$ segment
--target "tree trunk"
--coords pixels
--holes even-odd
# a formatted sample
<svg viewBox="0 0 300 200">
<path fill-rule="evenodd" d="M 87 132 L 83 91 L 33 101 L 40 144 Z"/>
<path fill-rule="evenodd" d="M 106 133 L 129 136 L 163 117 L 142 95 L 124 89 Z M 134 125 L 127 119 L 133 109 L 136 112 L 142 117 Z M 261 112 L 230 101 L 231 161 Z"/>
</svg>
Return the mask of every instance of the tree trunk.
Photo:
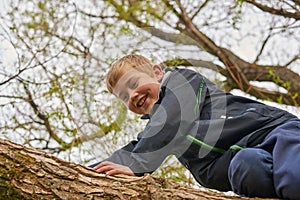
<svg viewBox="0 0 300 200">
<path fill-rule="evenodd" d="M 194 189 L 185 185 L 172 182 L 168 180 L 158 178 L 154 178 L 149 175 L 142 177 L 114 176 L 107 176 L 95 172 L 89 168 L 62 160 L 42 151 L 22 146 L 9 141 L 0 139 L 0 199 L 68 199 L 72 200 L 97 199 L 174 199 L 240 199 L 239 197 L 227 196 L 222 193 L 213 192 L 209 190 L 205 191 Z"/>
</svg>

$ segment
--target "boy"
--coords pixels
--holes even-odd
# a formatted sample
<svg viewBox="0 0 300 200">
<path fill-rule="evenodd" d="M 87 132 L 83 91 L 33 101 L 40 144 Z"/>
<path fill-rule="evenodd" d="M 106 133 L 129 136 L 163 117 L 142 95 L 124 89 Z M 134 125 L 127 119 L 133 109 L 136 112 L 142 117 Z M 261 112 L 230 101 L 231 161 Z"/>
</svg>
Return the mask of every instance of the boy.
<svg viewBox="0 0 300 200">
<path fill-rule="evenodd" d="M 264 197 L 275 197 L 291 199 L 300 199 L 300 192 L 296 190 L 300 187 L 300 122 L 298 118 L 288 112 L 242 97 L 223 92 L 214 84 L 198 73 L 187 69 L 163 69 L 159 66 L 154 64 L 144 57 L 139 55 L 128 55 L 115 62 L 107 75 L 107 86 L 109 91 L 124 102 L 130 111 L 148 116 L 149 120 L 145 128 L 138 136 L 138 140 L 132 142 L 115 152 L 112 156 L 101 162 L 90 166 L 98 172 L 104 172 L 108 175 L 121 174 L 141 176 L 146 173 L 151 173 L 157 169 L 166 157 L 171 154 L 175 155 L 182 164 L 189 170 L 200 184 L 206 187 L 223 191 L 231 190 L 241 195 Z"/>
</svg>

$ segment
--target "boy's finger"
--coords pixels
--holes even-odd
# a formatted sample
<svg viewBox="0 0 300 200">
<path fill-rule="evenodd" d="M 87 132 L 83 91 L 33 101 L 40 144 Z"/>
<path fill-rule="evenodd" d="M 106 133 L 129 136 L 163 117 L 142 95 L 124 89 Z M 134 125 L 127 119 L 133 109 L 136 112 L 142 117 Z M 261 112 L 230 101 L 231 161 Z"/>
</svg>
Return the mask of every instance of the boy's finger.
<svg viewBox="0 0 300 200">
<path fill-rule="evenodd" d="M 113 169 L 113 167 L 111 166 L 104 166 L 95 170 L 97 171 L 95 172 L 101 173 L 102 172 L 106 172 Z"/>
<path fill-rule="evenodd" d="M 107 161 L 105 161 L 101 163 L 94 167 L 92 168 L 95 170 L 96 170 L 104 166 L 110 165 L 114 163 Z"/>
<path fill-rule="evenodd" d="M 110 169 L 112 170 L 106 171 L 106 175 L 115 175 L 120 174 L 120 171 L 115 169 Z"/>
</svg>

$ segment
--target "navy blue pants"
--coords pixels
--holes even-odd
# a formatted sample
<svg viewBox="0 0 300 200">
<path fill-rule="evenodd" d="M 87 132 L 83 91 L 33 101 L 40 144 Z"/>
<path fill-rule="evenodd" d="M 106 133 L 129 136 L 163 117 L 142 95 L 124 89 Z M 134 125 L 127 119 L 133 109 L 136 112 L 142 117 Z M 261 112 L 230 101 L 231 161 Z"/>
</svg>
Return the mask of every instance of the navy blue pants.
<svg viewBox="0 0 300 200">
<path fill-rule="evenodd" d="M 229 180 L 233 191 L 238 194 L 253 197 L 271 197 L 289 199 L 300 199 L 300 121 L 290 121 L 274 129 L 265 139 L 263 143 L 253 148 L 246 148 L 238 152 L 231 162 L 228 171 Z"/>
</svg>

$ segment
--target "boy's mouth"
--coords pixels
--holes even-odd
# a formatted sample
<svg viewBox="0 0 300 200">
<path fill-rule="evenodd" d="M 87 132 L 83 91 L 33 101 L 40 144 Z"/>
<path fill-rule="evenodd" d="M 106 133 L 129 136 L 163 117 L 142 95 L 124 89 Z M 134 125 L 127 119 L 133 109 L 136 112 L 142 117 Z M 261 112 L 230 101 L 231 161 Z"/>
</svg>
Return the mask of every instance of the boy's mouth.
<svg viewBox="0 0 300 200">
<path fill-rule="evenodd" d="M 144 104 L 147 98 L 147 95 L 143 96 L 137 103 L 137 107 L 142 107 Z"/>
</svg>

